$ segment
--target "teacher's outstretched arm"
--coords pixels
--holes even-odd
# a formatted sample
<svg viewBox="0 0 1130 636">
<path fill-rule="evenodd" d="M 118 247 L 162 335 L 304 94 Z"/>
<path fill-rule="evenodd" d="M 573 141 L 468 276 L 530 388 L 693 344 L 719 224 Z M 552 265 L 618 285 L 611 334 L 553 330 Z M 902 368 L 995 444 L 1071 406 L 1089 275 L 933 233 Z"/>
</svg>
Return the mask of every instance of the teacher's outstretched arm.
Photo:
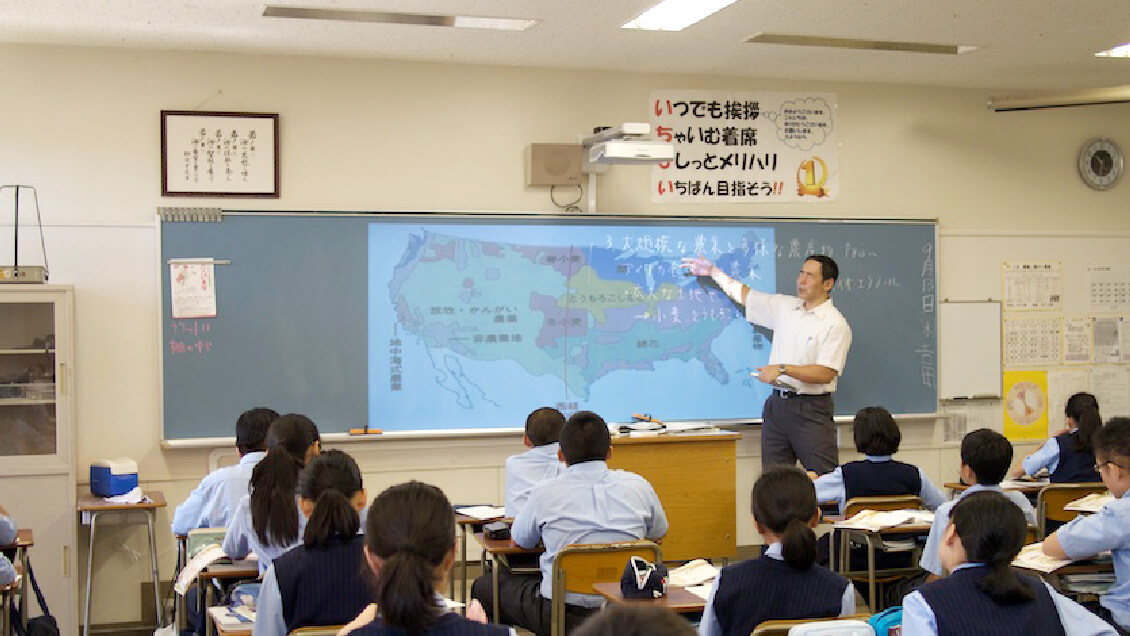
<svg viewBox="0 0 1130 636">
<path fill-rule="evenodd" d="M 691 274 L 697 276 L 706 276 L 714 280 L 729 297 L 742 305 L 746 304 L 750 288 L 744 284 L 732 278 L 723 272 L 710 261 L 700 255 L 696 257 L 684 257 L 681 262 L 681 266 Z"/>
</svg>

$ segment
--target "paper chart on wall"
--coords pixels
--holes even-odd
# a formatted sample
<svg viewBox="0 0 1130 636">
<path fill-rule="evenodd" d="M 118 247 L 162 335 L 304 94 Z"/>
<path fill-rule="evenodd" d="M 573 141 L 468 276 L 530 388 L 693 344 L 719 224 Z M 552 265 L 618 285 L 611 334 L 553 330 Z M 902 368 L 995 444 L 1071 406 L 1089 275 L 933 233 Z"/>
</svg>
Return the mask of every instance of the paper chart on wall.
<svg viewBox="0 0 1130 636">
<path fill-rule="evenodd" d="M 1003 323 L 1004 337 L 1003 336 L 1004 362 L 1005 366 L 1029 365 L 1055 365 L 1060 363 L 1062 342 L 1060 318 L 1005 319 Z"/>
<path fill-rule="evenodd" d="M 1064 413 L 1067 400 L 1076 393 L 1083 392 L 1091 392 L 1091 374 L 1089 370 L 1078 368 L 1048 370 L 1048 410 L 1049 428 L 1056 429 L 1065 426 Z"/>
<path fill-rule="evenodd" d="M 1091 363 L 1093 342 L 1092 321 L 1091 317 L 1065 317 L 1063 321 L 1063 363 Z"/>
<path fill-rule="evenodd" d="M 1058 309 L 1061 303 L 1062 287 L 1062 266 L 1060 262 L 1005 262 L 1003 266 L 1003 294 L 1005 310 L 1039 310 Z"/>
<path fill-rule="evenodd" d="M 1094 364 L 1115 364 L 1130 361 L 1130 356 L 1126 350 L 1130 334 L 1130 326 L 1123 317 L 1113 317 L 1106 316 L 1094 318 Z"/>
<path fill-rule="evenodd" d="M 217 317 L 217 307 L 213 259 L 206 258 L 196 259 L 173 259 L 169 261 L 170 274 L 171 312 L 173 318 L 177 319 Z"/>
<path fill-rule="evenodd" d="M 1011 440 L 1034 440 L 1047 438 L 1048 426 L 1047 373 L 1043 371 L 1006 371 L 1003 376 L 1005 389 L 1004 410 L 1004 436 Z"/>
<path fill-rule="evenodd" d="M 960 443 L 968 431 L 986 428 L 998 431 L 1002 431 L 1000 415 L 1000 399 L 979 400 L 959 400 L 943 402 L 941 410 L 943 414 L 941 433 L 941 442 L 948 444 Z"/>
<path fill-rule="evenodd" d="M 1130 417 L 1130 368 L 1123 366 L 1097 366 L 1092 368 L 1091 379 L 1092 392 L 1095 396 L 1100 406 L 1100 411 L 1104 419 L 1112 417 Z"/>
<path fill-rule="evenodd" d="M 1091 310 L 1096 312 L 1119 311 L 1125 311 L 1130 310 L 1130 267 L 1120 266 L 1096 266 L 1088 269 L 1089 285 L 1089 295 Z"/>
</svg>

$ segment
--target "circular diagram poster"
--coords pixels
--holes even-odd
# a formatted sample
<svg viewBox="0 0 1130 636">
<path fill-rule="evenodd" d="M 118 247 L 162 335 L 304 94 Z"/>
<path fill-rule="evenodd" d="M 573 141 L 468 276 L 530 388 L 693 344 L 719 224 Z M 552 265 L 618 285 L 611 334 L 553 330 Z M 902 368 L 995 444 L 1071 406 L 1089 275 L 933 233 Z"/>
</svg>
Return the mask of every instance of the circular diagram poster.
<svg viewBox="0 0 1130 636">
<path fill-rule="evenodd" d="M 1005 398 L 1003 402 L 1004 416 L 1004 435 L 1010 440 L 1043 440 L 1048 436 L 1047 385 L 1047 375 L 1045 371 L 1010 371 L 1004 373 Z"/>
</svg>

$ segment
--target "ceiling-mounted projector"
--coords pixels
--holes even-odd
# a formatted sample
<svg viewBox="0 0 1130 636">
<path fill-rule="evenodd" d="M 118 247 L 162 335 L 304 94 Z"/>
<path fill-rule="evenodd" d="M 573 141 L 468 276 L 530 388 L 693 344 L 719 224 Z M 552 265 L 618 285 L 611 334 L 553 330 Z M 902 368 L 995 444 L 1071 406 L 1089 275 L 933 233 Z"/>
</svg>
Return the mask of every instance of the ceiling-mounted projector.
<svg viewBox="0 0 1130 636">
<path fill-rule="evenodd" d="M 610 140 L 593 144 L 588 150 L 588 159 L 590 163 L 607 164 L 650 164 L 673 160 L 675 156 L 674 146 L 666 142 L 646 140 Z"/>
</svg>

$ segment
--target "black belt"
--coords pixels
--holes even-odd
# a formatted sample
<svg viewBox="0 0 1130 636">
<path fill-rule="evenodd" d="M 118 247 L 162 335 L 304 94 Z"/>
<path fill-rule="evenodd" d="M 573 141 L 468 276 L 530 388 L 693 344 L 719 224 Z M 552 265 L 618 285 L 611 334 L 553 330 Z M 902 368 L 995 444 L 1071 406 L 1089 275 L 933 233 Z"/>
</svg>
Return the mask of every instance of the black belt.
<svg viewBox="0 0 1130 636">
<path fill-rule="evenodd" d="M 805 398 L 820 398 L 828 395 L 828 393 L 812 394 L 808 394 L 798 393 L 794 391 L 775 388 L 773 390 L 773 394 L 784 399 Z"/>
</svg>

